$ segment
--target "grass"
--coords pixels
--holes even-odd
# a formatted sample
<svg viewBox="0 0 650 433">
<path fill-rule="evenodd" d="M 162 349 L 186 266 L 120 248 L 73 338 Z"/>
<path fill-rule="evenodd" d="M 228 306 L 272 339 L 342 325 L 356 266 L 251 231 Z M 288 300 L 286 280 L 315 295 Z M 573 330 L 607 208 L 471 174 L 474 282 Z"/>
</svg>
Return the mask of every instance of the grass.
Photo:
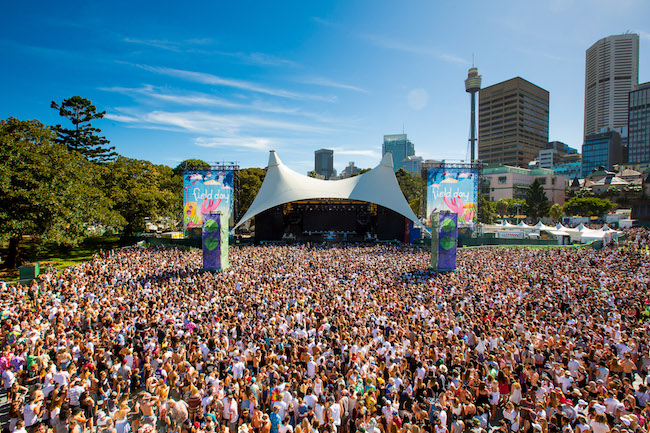
<svg viewBox="0 0 650 433">
<path fill-rule="evenodd" d="M 122 242 L 118 236 L 110 236 L 106 237 L 91 237 L 84 239 L 77 247 L 66 247 L 54 245 L 46 245 L 39 250 L 26 238 L 19 247 L 22 258 L 28 263 L 38 262 L 40 267 L 41 271 L 46 271 L 50 265 L 57 269 L 61 269 L 88 261 L 92 259 L 93 255 L 102 250 L 107 250 L 121 246 L 135 243 L 133 242 Z M 19 269 L 8 269 L 0 266 L 0 280 L 11 281 L 19 280 Z M 7 245 L 3 245 L 0 251 L 0 256 L 6 257 L 7 253 Z"/>
</svg>

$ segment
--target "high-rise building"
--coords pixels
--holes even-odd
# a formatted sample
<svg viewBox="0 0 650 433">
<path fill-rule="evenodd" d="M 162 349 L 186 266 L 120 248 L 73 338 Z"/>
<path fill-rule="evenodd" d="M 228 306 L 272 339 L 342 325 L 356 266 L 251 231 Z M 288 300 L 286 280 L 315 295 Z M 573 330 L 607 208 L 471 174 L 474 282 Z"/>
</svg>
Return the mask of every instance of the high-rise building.
<svg viewBox="0 0 650 433">
<path fill-rule="evenodd" d="M 384 135 L 384 140 L 382 148 L 382 156 L 388 152 L 392 152 L 393 162 L 395 171 L 402 167 L 402 163 L 407 157 L 415 155 L 414 144 L 407 138 L 407 134 L 398 134 L 394 135 Z"/>
<path fill-rule="evenodd" d="M 527 167 L 529 162 L 534 160 L 540 150 L 544 149 L 548 141 L 549 109 L 549 92 L 519 77 L 518 77 L 479 90 L 479 160 L 488 164 L 501 164 L 511 166 Z"/>
<path fill-rule="evenodd" d="M 637 88 L 629 93 L 629 99 L 628 160 L 629 163 L 641 163 L 650 162 L 650 82 L 637 86 Z"/>
<path fill-rule="evenodd" d="M 622 163 L 623 149 L 620 133 L 613 131 L 608 131 L 602 133 L 594 134 L 587 136 L 582 149 L 582 155 L 581 176 L 583 179 L 601 166 L 610 171 L 614 169 L 614 165 Z"/>
<path fill-rule="evenodd" d="M 623 34 L 606 37 L 593 44 L 586 52 L 585 84 L 584 133 L 585 141 L 587 136 L 616 128 L 626 128 L 628 121 L 628 101 L 629 93 L 638 83 L 639 53 L 639 34 Z"/>
<path fill-rule="evenodd" d="M 402 161 L 402 168 L 408 172 L 413 173 L 420 174 L 421 168 L 423 161 L 423 157 L 419 156 L 409 156 Z"/>
<path fill-rule="evenodd" d="M 580 162 L 580 154 L 578 154 L 577 150 L 560 141 L 554 141 L 547 143 L 545 149 L 539 151 L 538 158 L 538 167 L 546 169 L 554 169 L 556 165 L 575 162 Z"/>
<path fill-rule="evenodd" d="M 360 173 L 361 169 L 357 167 L 353 161 L 350 161 L 347 167 L 345 167 L 340 176 L 342 178 L 347 178 Z"/>
<path fill-rule="evenodd" d="M 334 174 L 333 157 L 333 150 L 325 149 L 320 149 L 315 152 L 315 170 L 316 174 L 323 176 L 326 180 L 331 178 Z"/>
</svg>

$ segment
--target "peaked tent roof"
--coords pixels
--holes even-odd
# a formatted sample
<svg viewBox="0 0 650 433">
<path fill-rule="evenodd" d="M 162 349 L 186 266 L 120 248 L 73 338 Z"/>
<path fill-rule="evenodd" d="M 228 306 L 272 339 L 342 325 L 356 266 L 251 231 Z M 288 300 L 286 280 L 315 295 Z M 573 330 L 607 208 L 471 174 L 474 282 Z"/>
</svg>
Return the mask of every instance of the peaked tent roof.
<svg viewBox="0 0 650 433">
<path fill-rule="evenodd" d="M 345 199 L 356 200 L 374 203 L 394 211 L 409 219 L 429 233 L 426 227 L 421 223 L 408 204 L 401 191 L 393 170 L 392 154 L 387 152 L 377 167 L 363 174 L 357 176 L 339 180 L 324 180 L 313 178 L 297 173 L 283 164 L 275 152 L 271 151 L 266 175 L 258 193 L 248 210 L 233 229 L 234 230 L 249 219 L 272 207 L 297 200 L 320 199 Z"/>
</svg>

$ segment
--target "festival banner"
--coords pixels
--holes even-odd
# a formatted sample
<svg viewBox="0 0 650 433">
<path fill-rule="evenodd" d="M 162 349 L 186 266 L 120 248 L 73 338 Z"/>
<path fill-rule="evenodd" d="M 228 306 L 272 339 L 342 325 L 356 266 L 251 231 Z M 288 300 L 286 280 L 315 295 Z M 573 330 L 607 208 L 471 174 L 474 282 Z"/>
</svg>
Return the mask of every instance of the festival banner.
<svg viewBox="0 0 650 433">
<path fill-rule="evenodd" d="M 478 199 L 477 194 L 478 170 L 474 168 L 453 168 L 441 166 L 427 169 L 427 208 L 428 226 L 432 224 L 431 217 L 433 213 L 447 211 L 456 213 L 458 217 L 458 227 L 473 229 L 477 223 L 477 209 Z"/>
<path fill-rule="evenodd" d="M 228 233 L 228 219 L 225 214 L 217 213 L 202 214 L 203 226 L 202 241 L 203 249 L 203 269 L 214 271 L 221 271 L 229 268 L 228 251 L 228 246 L 229 242 Z"/>
<path fill-rule="evenodd" d="M 229 222 L 233 218 L 234 200 L 234 171 L 230 170 L 192 170 L 183 172 L 183 204 L 184 208 L 183 217 L 183 224 L 185 229 L 190 229 L 200 227 L 203 225 L 202 215 L 214 212 L 219 212 L 227 216 L 226 221 Z"/>
<path fill-rule="evenodd" d="M 455 271 L 456 267 L 457 249 L 458 227 L 457 222 L 458 218 L 456 213 L 448 212 L 439 212 L 438 237 L 438 261 L 437 272 Z"/>
</svg>

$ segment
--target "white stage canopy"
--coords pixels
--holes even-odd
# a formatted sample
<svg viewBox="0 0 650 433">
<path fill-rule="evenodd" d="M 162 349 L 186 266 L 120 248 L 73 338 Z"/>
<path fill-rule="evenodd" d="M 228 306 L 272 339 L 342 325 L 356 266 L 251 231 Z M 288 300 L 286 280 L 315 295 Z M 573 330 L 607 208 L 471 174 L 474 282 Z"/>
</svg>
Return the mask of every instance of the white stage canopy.
<svg viewBox="0 0 650 433">
<path fill-rule="evenodd" d="M 283 164 L 275 152 L 271 151 L 266 175 L 260 190 L 246 213 L 235 226 L 233 230 L 251 218 L 273 207 L 294 201 L 314 199 L 347 199 L 373 203 L 392 210 L 409 219 L 419 226 L 428 234 L 428 230 L 419 220 L 410 207 L 402 193 L 394 173 L 392 154 L 387 152 L 377 167 L 363 174 L 357 176 L 339 180 L 324 180 L 313 178 L 297 173 Z"/>
</svg>

